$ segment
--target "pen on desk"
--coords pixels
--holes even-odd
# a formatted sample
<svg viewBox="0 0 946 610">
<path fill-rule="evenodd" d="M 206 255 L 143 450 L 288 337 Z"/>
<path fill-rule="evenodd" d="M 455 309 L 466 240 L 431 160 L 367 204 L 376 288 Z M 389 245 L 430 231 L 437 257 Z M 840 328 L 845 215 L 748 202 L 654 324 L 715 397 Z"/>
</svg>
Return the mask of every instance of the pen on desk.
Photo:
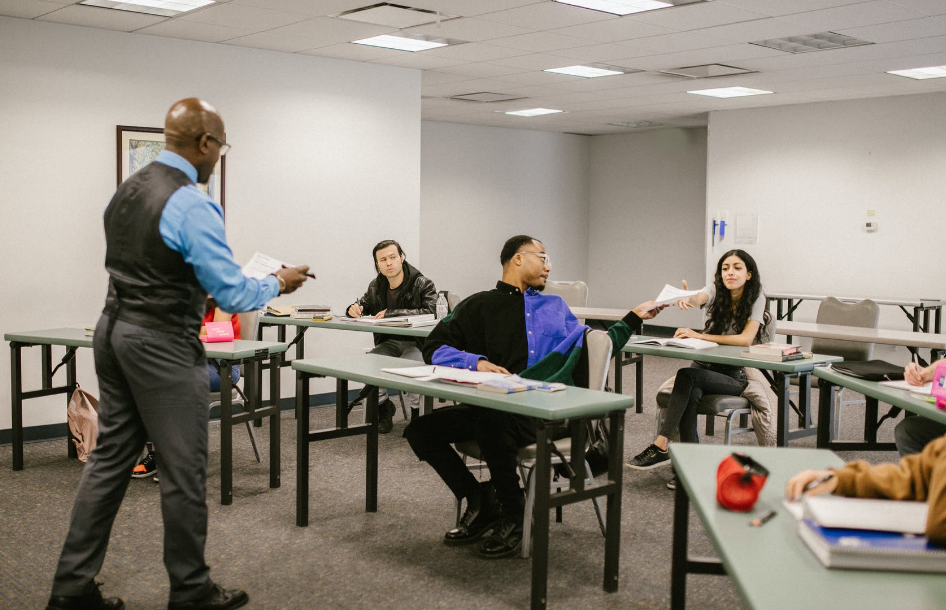
<svg viewBox="0 0 946 610">
<path fill-rule="evenodd" d="M 317 279 L 316 276 L 312 273 L 304 273 L 306 274 L 303 274 L 312 279 Z M 292 268 L 287 265 L 283 264 L 282 266 L 281 264 L 281 268 L 286 269 Z"/>
<path fill-rule="evenodd" d="M 770 511 L 759 517 L 749 522 L 749 527 L 758 527 L 763 525 L 776 516 L 777 512 L 774 510 L 770 510 Z"/>
<path fill-rule="evenodd" d="M 802 494 L 811 490 L 828 481 L 835 476 L 833 472 L 831 472 L 808 483 L 803 489 Z"/>
</svg>

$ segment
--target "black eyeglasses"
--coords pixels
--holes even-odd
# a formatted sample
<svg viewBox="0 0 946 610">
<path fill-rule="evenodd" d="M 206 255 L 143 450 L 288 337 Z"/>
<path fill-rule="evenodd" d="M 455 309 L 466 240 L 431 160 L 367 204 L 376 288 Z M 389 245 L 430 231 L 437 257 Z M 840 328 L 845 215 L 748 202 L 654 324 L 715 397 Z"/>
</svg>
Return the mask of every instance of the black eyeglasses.
<svg viewBox="0 0 946 610">
<path fill-rule="evenodd" d="M 205 134 L 210 140 L 211 140 L 217 143 L 220 148 L 220 153 L 222 157 L 230 150 L 232 146 L 208 133 L 206 133 L 197 137 L 198 143 Z"/>
</svg>

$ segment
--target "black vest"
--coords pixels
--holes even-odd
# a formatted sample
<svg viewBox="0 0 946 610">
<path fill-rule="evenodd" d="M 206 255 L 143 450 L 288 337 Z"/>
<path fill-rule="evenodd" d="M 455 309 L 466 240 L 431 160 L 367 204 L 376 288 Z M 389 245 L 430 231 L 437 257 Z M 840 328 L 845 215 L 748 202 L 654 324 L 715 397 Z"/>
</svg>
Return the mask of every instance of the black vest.
<svg viewBox="0 0 946 610">
<path fill-rule="evenodd" d="M 191 266 L 184 261 L 183 256 L 167 247 L 160 235 L 159 225 L 164 208 L 171 196 L 181 187 L 193 183 L 184 172 L 159 162 L 153 162 L 133 175 L 120 186 L 106 209 L 104 220 L 107 247 L 106 268 L 110 276 L 104 314 L 135 325 L 163 331 L 198 335 L 206 307 L 207 294 L 199 283 Z"/>
</svg>

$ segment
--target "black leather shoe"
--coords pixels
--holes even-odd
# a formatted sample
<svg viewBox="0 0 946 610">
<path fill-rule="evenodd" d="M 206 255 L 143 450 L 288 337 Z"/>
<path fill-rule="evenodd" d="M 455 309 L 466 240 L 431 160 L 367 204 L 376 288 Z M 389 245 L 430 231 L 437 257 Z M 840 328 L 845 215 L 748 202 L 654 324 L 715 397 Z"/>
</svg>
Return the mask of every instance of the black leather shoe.
<svg viewBox="0 0 946 610">
<path fill-rule="evenodd" d="M 123 610 L 125 607 L 124 601 L 117 597 L 103 598 L 99 588 L 102 583 L 91 583 L 83 594 L 76 596 L 51 596 L 45 610 Z"/>
<path fill-rule="evenodd" d="M 378 405 L 379 418 L 378 429 L 378 434 L 386 434 L 391 432 L 393 428 L 393 416 L 396 412 L 396 407 L 392 401 L 388 399 Z"/>
<path fill-rule="evenodd" d="M 468 544 L 475 542 L 490 531 L 500 519 L 494 492 L 491 483 L 481 483 L 479 496 L 475 498 L 467 498 L 467 507 L 457 526 L 447 532 L 444 536 L 444 544 L 451 546 L 456 546 Z"/>
<path fill-rule="evenodd" d="M 245 605 L 249 600 L 248 596 L 243 590 L 233 589 L 228 590 L 224 589 L 218 584 L 214 584 L 213 588 L 207 595 L 202 598 L 185 602 L 172 602 L 168 604 L 168 610 L 225 610 L 239 608 Z"/>
<path fill-rule="evenodd" d="M 522 520 L 514 517 L 503 517 L 493 530 L 492 535 L 480 546 L 479 553 L 482 557 L 490 559 L 506 557 L 517 554 L 521 548 L 523 532 Z"/>
</svg>

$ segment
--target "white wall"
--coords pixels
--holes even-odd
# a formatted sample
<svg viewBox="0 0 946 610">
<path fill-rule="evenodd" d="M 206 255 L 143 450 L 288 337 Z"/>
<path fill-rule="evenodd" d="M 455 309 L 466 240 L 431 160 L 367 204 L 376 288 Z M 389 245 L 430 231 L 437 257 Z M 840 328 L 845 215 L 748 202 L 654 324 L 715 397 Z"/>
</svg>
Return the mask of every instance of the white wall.
<svg viewBox="0 0 946 610">
<path fill-rule="evenodd" d="M 167 107 L 182 97 L 199 96 L 213 103 L 225 118 L 228 141 L 234 145 L 227 159 L 226 194 L 228 236 L 238 262 L 247 260 L 256 249 L 294 263 L 309 263 L 319 278 L 283 301 L 325 302 L 339 308 L 360 295 L 371 276 L 370 247 L 380 239 L 394 233 L 419 262 L 420 117 L 419 72 L 406 69 L 5 18 L 0 18 L 0 233 L 1 268 L 0 317 L 3 332 L 94 324 L 104 301 L 107 278 L 103 268 L 104 248 L 101 216 L 116 184 L 115 125 L 162 126 Z M 370 336 L 354 338 L 331 331 L 309 331 L 307 356 L 332 351 L 356 352 L 370 344 Z M 65 421 L 62 396 L 29 401 L 23 423 L 28 426 Z M 97 392 L 90 349 L 79 351 L 78 381 L 87 389 Z M 0 429 L 10 428 L 10 376 L 0 376 Z M 25 351 L 25 385 L 39 387 L 39 349 Z M 294 395 L 290 373 L 283 373 L 283 396 Z M 0 350 L 0 370 L 9 370 L 9 350 Z M 334 386 L 322 381 L 312 391 L 330 391 Z"/>
<path fill-rule="evenodd" d="M 587 230 L 588 174 L 590 138 L 585 136 L 423 121 L 421 151 L 421 270 L 443 290 L 451 290 L 465 297 L 475 292 L 491 289 L 501 277 L 499 254 L 506 239 L 518 234 L 532 235 L 543 241 L 552 259 L 551 280 L 588 280 Z M 417 255 L 408 251 L 408 260 Z"/>
<path fill-rule="evenodd" d="M 932 94 L 718 112 L 710 114 L 706 223 L 714 210 L 759 212 L 759 244 L 744 247 L 758 260 L 766 291 L 869 297 L 946 297 L 946 275 L 942 271 L 942 247 L 946 218 L 946 94 Z M 895 307 L 882 307 L 881 327 L 910 329 L 905 316 Z M 720 252 L 733 246 L 731 240 L 711 249 L 707 243 L 707 269 L 714 265 Z M 805 303 L 795 320 L 812 320 L 818 303 Z M 870 209 L 880 229 L 871 235 L 861 230 Z M 875 355 L 888 358 L 890 350 L 878 349 Z"/>
<path fill-rule="evenodd" d="M 704 284 L 704 242 L 703 221 L 705 200 L 706 134 L 705 129 L 665 129 L 634 134 L 593 137 L 591 149 L 591 179 L 589 213 L 589 251 L 590 305 L 598 307 L 631 308 L 644 301 L 656 297 L 665 284 L 679 285 L 680 279 L 686 279 L 693 288 Z M 666 326 L 700 326 L 699 313 L 667 309 L 653 323 Z"/>
</svg>

